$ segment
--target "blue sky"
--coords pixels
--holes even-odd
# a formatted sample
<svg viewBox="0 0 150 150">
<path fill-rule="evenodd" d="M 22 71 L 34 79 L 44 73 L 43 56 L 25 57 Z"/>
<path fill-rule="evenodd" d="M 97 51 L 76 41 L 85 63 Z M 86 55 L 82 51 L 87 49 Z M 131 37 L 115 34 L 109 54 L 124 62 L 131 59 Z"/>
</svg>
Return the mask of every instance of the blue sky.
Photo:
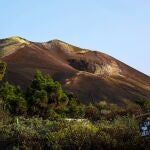
<svg viewBox="0 0 150 150">
<path fill-rule="evenodd" d="M 17 35 L 33 41 L 47 41 L 53 39 L 59 39 L 70 43 L 80 47 L 87 48 L 104 52 L 116 58 L 141 71 L 149 75 L 150 75 L 150 0 L 0 0 L 0 38 L 3 38 L 15 35 Z"/>
</svg>

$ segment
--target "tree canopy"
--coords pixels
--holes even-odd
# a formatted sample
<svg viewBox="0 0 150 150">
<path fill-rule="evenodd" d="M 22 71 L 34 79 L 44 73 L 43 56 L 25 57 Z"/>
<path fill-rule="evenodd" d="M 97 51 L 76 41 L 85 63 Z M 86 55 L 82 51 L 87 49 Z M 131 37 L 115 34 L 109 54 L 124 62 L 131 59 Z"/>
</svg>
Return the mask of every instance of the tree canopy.
<svg viewBox="0 0 150 150">
<path fill-rule="evenodd" d="M 3 101 L 3 108 L 13 114 L 18 114 L 37 115 L 43 117 L 53 117 L 51 118 L 60 117 L 66 117 L 64 116 L 71 117 L 79 117 L 83 115 L 83 109 L 82 105 L 78 102 L 76 97 L 71 94 L 68 93 L 63 90 L 61 85 L 58 81 L 54 81 L 52 77 L 50 75 L 46 75 L 42 73 L 42 72 L 38 70 L 35 74 L 32 82 L 30 86 L 31 87 L 28 87 L 26 91 L 24 91 L 18 86 L 11 84 L 7 82 L 2 85 L 0 89 L 0 97 Z"/>
</svg>

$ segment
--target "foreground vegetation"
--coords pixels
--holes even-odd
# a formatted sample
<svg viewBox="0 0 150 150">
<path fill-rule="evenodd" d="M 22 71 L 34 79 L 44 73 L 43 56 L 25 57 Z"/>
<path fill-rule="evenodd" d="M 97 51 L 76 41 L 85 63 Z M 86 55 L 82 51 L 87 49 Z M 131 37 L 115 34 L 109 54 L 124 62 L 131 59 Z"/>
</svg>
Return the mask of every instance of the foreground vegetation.
<svg viewBox="0 0 150 150">
<path fill-rule="evenodd" d="M 3 150 L 7 144 L 8 149 L 16 148 L 17 149 L 41 149 L 39 150 L 46 149 L 84 149 L 88 150 L 105 149 L 148 149 L 150 145 L 150 137 L 145 137 L 143 138 L 139 136 L 138 122 L 135 118 L 127 117 L 118 118 L 110 121 L 103 119 L 93 123 L 87 120 L 76 120 L 68 121 L 63 119 L 52 121 L 48 119 L 43 120 L 42 118 L 33 117 L 29 118 L 23 117 L 17 117 L 9 118 L 7 115 L 7 119 L 3 119 L 0 123 L 0 138 L 3 139 Z"/>
<path fill-rule="evenodd" d="M 0 149 L 40 149 L 38 150 L 47 149 L 76 149 L 84 149 L 88 150 L 105 149 L 148 149 L 150 146 L 150 137 L 141 138 L 138 125 L 139 121 L 135 116 L 136 114 L 140 114 L 150 110 L 150 100 L 142 98 L 134 103 L 129 103 L 125 108 L 121 108 L 117 105 L 102 100 L 96 103 L 92 103 L 86 106 L 80 103 L 77 98 L 73 93 L 68 93 L 62 89 L 61 84 L 58 82 L 53 80 L 49 75 L 45 75 L 41 72 L 37 71 L 31 84 L 31 85 L 25 92 L 18 86 L 6 82 L 1 85 L 0 90 Z M 5 67 L 0 67 L 4 70 L 5 70 Z M 3 71 L 2 75 L 4 75 Z"/>
</svg>

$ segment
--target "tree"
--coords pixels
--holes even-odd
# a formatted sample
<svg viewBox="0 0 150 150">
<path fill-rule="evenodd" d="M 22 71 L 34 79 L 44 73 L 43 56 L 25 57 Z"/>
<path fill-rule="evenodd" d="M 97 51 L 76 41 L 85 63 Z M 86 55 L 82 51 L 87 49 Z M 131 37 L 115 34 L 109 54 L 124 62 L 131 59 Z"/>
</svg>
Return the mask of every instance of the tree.
<svg viewBox="0 0 150 150">
<path fill-rule="evenodd" d="M 36 71 L 35 75 L 30 87 L 27 90 L 26 94 L 26 98 L 28 102 L 29 110 L 30 114 L 32 111 L 33 113 L 41 116 L 45 116 L 47 112 L 50 107 L 47 106 L 52 105 L 56 107 L 57 107 L 62 104 L 67 104 L 68 102 L 68 98 L 64 91 L 63 91 L 60 83 L 56 81 L 55 81 L 48 75 L 44 75 L 40 70 Z"/>
<path fill-rule="evenodd" d="M 0 79 L 1 81 L 5 73 L 6 67 L 6 63 L 1 61 L 0 62 Z"/>
<path fill-rule="evenodd" d="M 3 108 L 4 110 L 8 110 L 10 113 L 15 114 L 21 114 L 26 112 L 26 100 L 24 98 L 23 93 L 20 88 L 21 87 L 17 86 L 11 84 L 7 82 L 3 84 L 0 89 L 0 96 L 3 101 Z"/>
</svg>

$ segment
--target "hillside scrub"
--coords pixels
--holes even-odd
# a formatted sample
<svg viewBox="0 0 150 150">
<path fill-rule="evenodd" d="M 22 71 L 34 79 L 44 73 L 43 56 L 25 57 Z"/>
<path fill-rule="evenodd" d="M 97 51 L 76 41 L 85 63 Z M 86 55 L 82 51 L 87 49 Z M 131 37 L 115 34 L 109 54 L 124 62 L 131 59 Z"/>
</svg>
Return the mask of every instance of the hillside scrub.
<svg viewBox="0 0 150 150">
<path fill-rule="evenodd" d="M 68 93 L 64 91 L 60 83 L 56 81 L 54 81 L 52 77 L 48 75 L 44 75 L 41 71 L 37 71 L 30 86 L 24 92 L 19 86 L 11 84 L 7 82 L 3 83 L 0 88 L 0 149 L 24 149 L 33 150 L 37 149 L 40 150 L 47 149 L 58 150 L 62 149 L 66 150 L 71 149 L 71 150 L 82 149 L 90 150 L 131 149 L 148 149 L 150 146 L 150 137 L 141 137 L 139 131 L 138 122 L 140 121 L 135 118 L 137 112 L 140 114 L 144 112 L 144 107 L 148 112 L 150 108 L 145 99 L 141 102 L 131 103 L 125 108 L 121 108 L 116 104 L 111 103 L 104 100 L 86 105 L 81 104 L 73 93 Z"/>
<path fill-rule="evenodd" d="M 0 139 L 6 140 L 11 139 L 18 139 L 12 143 L 11 147 L 16 147 L 24 149 L 52 149 L 90 149 L 88 150 L 104 149 L 148 149 L 150 145 L 149 141 L 150 137 L 146 137 L 144 138 L 140 137 L 138 127 L 138 121 L 134 118 L 129 117 L 117 118 L 113 121 L 109 121 L 104 119 L 97 122 L 93 123 L 89 121 L 82 121 L 78 122 L 77 120 L 72 121 L 60 120 L 51 121 L 48 119 L 44 120 L 41 118 L 33 117 L 29 118 L 21 117 L 13 117 L 12 119 L 6 120 L 6 119 L 0 122 Z"/>
</svg>

